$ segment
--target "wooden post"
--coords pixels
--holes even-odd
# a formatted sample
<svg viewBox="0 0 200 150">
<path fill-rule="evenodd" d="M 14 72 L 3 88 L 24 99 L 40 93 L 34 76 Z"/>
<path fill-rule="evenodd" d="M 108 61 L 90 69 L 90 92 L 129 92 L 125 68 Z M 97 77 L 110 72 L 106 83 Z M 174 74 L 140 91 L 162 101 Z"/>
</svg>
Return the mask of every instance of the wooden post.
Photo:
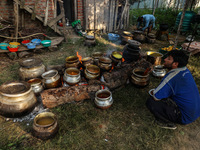
<svg viewBox="0 0 200 150">
<path fill-rule="evenodd" d="M 57 16 L 57 0 L 54 0 L 54 12 L 53 10 L 54 14 L 54 18 L 58 17 Z M 57 33 L 58 28 L 57 30 L 57 24 L 56 25 L 55 23 L 54 28 Z"/>
<path fill-rule="evenodd" d="M 36 9 L 38 8 L 36 8 L 39 0 L 36 0 L 34 6 L 33 12 L 31 18 L 33 20 L 35 20 L 36 14 Z"/>
<path fill-rule="evenodd" d="M 67 39 L 68 38 L 67 35 L 66 26 L 66 22 L 65 17 L 62 18 L 63 28 L 63 32 L 65 39 L 66 42 L 68 42 Z M 63 5 L 63 1 L 59 0 L 58 0 L 61 12 L 61 14 L 65 14 L 65 13 Z"/>
<path fill-rule="evenodd" d="M 128 0 L 126 0 L 124 8 L 122 13 L 121 16 L 117 29 L 121 28 L 122 26 L 122 22 L 124 15 L 128 2 Z"/>
<path fill-rule="evenodd" d="M 77 0 L 74 0 L 74 12 L 75 20 L 77 20 Z M 84 0 L 84 1 L 85 1 L 86 0 Z M 83 1 L 83 3 L 84 3 L 84 2 Z M 84 7 L 84 9 L 85 9 L 85 8 Z"/>
<path fill-rule="evenodd" d="M 154 5 L 153 14 L 154 16 L 155 12 L 158 2 L 158 0 L 156 0 Z"/>
<path fill-rule="evenodd" d="M 18 33 L 19 19 L 19 9 L 18 4 L 15 0 L 14 3 L 14 11 L 15 21 L 14 26 L 15 24 L 15 39 L 16 37 L 15 41 L 17 41 L 18 37 Z"/>
<path fill-rule="evenodd" d="M 115 17 L 114 26 L 114 30 L 116 30 L 117 23 L 118 9 L 119 4 L 119 0 L 117 0 L 115 7 Z"/>
<path fill-rule="evenodd" d="M 46 0 L 46 8 L 45 12 L 44 25 L 45 27 L 47 24 L 48 18 L 48 14 L 49 4 L 49 0 Z"/>
<path fill-rule="evenodd" d="M 96 0 L 94 0 L 94 40 L 95 38 L 96 26 Z"/>
<path fill-rule="evenodd" d="M 182 25 L 185 14 L 186 8 L 187 10 L 189 0 L 186 0 L 185 3 L 184 8 L 182 12 L 181 18 L 179 24 L 176 37 L 175 40 L 174 46 L 173 49 L 176 49 L 178 42 L 178 37 L 179 37 Z"/>
</svg>

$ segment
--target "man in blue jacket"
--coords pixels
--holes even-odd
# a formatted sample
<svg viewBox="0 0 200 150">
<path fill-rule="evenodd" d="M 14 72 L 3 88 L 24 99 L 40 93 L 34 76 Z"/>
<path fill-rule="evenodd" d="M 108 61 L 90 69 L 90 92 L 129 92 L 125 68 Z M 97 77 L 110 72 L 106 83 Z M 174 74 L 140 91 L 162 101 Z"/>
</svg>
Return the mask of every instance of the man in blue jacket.
<svg viewBox="0 0 200 150">
<path fill-rule="evenodd" d="M 144 15 L 140 17 L 138 17 L 137 22 L 138 22 L 137 26 L 137 30 L 139 30 L 141 25 L 142 25 L 143 22 L 144 27 L 140 30 L 145 31 L 146 28 L 148 28 L 148 32 L 146 33 L 150 33 L 153 27 L 154 29 L 155 25 L 155 17 L 154 16 L 150 14 L 145 14 L 147 15 Z"/>
<path fill-rule="evenodd" d="M 147 108 L 152 112 L 155 117 L 158 124 L 164 128 L 173 129 L 177 129 L 174 123 L 183 124 L 188 124 L 196 120 L 200 115 L 200 97 L 198 89 L 191 73 L 186 66 L 187 65 L 189 56 L 182 50 L 173 50 L 168 53 L 168 57 L 164 61 L 164 66 L 169 69 L 169 72 L 166 74 L 157 88 L 153 90 L 152 95 L 147 101 L 146 104 Z"/>
</svg>

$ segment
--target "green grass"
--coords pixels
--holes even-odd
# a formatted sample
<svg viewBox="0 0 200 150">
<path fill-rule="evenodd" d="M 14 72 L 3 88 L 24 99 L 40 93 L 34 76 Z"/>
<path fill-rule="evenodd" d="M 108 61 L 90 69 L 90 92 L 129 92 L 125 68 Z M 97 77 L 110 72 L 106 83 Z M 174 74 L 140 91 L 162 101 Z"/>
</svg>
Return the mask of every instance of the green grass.
<svg viewBox="0 0 200 150">
<path fill-rule="evenodd" d="M 30 150 L 34 149 L 41 150 L 45 149 L 88 150 L 92 150 L 96 149 L 101 150 L 109 149 L 120 150 L 124 149 L 131 150 L 158 150 L 167 149 L 168 146 L 177 147 L 175 143 L 180 146 L 184 146 L 188 149 L 192 147 L 192 143 L 187 144 L 185 137 L 189 136 L 191 141 L 196 139 L 196 137 L 191 138 L 193 129 L 198 132 L 199 128 L 199 119 L 190 125 L 186 126 L 178 125 L 178 129 L 174 131 L 162 129 L 154 125 L 154 117 L 147 109 L 145 105 L 146 100 L 148 97 L 148 91 L 153 88 L 154 88 L 160 83 L 161 79 L 150 76 L 150 84 L 143 88 L 138 88 L 130 83 L 120 90 L 114 91 L 112 92 L 114 101 L 113 105 L 107 110 L 102 110 L 97 108 L 92 100 L 86 100 L 79 103 L 74 103 L 64 104 L 51 109 L 52 112 L 57 115 L 59 126 L 59 130 L 55 137 L 49 140 L 43 141 L 32 136 L 32 122 L 21 122 L 14 123 L 11 121 L 6 121 L 2 116 L 0 119 L 0 150 L 15 149 L 23 149 Z M 95 51 L 101 51 L 105 53 L 107 49 L 114 49 L 122 51 L 123 46 L 117 46 L 103 39 L 98 38 L 97 46 L 89 48 L 83 46 L 83 40 L 81 39 L 74 43 L 63 44 L 58 51 L 52 52 L 47 51 L 41 54 L 35 55 L 43 60 L 45 65 L 51 65 L 64 64 L 66 56 L 75 55 L 77 50 L 82 57 L 91 56 L 91 53 Z M 19 64 L 13 61 L 13 63 L 1 71 L 0 76 L 0 85 L 7 81 L 17 80 L 19 79 L 18 72 Z M 198 88 L 200 88 L 199 72 L 200 64 L 199 56 L 192 56 L 188 65 L 188 67 L 194 75 Z M 152 50 L 158 50 L 159 48 L 149 44 L 148 47 L 152 46 Z M 27 127 L 27 123 L 31 124 Z"/>
</svg>

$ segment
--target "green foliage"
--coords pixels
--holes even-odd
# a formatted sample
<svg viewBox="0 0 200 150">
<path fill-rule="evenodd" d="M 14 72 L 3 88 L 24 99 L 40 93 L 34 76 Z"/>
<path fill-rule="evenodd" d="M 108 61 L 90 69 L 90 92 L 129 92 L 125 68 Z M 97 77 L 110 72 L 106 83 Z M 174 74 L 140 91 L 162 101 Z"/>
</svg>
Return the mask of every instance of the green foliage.
<svg viewBox="0 0 200 150">
<path fill-rule="evenodd" d="M 178 12 L 172 8 L 167 9 L 165 8 L 159 8 L 155 10 L 155 15 L 154 15 L 156 18 L 156 26 L 158 29 L 159 25 L 159 24 L 166 23 L 169 25 L 169 28 L 173 28 L 175 24 L 176 19 L 176 15 L 177 16 L 179 12 Z M 146 14 L 152 14 L 152 10 L 150 9 L 134 9 L 130 10 L 130 24 L 136 25 L 137 23 L 137 19 L 138 17 L 143 15 Z"/>
</svg>

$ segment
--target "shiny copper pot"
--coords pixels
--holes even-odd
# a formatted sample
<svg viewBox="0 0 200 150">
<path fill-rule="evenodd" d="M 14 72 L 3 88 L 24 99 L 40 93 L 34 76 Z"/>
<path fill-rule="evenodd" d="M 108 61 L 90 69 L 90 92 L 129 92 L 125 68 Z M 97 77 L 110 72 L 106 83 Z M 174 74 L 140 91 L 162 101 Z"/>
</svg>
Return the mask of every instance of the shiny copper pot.
<svg viewBox="0 0 200 150">
<path fill-rule="evenodd" d="M 50 138 L 56 135 L 57 132 L 59 127 L 58 128 L 58 124 L 57 120 L 56 115 L 50 112 L 44 112 L 39 114 L 34 118 L 33 127 L 33 135 L 37 137 L 38 138 L 45 140 Z"/>
<path fill-rule="evenodd" d="M 108 109 L 113 104 L 112 93 L 108 90 L 105 89 L 97 91 L 95 95 L 95 99 L 94 101 L 97 107 L 103 109 Z"/>
<path fill-rule="evenodd" d="M 30 79 L 28 82 L 31 86 L 34 93 L 37 95 L 43 91 L 43 87 L 42 80 L 38 78 L 33 78 L 35 79 Z"/>
<path fill-rule="evenodd" d="M 76 68 L 72 67 L 73 68 L 68 68 L 66 69 L 64 74 L 63 79 L 66 83 L 70 85 L 74 85 L 80 82 L 81 79 L 80 70 Z"/>
<path fill-rule="evenodd" d="M 94 63 L 94 61 L 92 57 L 85 57 L 80 61 L 82 61 L 82 65 L 85 67 L 89 65 L 95 64 Z"/>
<path fill-rule="evenodd" d="M 60 79 L 60 75 L 59 75 L 57 70 L 50 70 L 42 74 L 42 77 L 44 81 L 43 81 L 46 89 L 47 88 L 55 88 L 59 86 L 60 86 L 60 81 L 61 83 Z"/>
<path fill-rule="evenodd" d="M 161 65 L 163 54 L 162 54 L 158 52 L 152 51 L 148 51 L 146 52 L 147 58 L 147 62 L 148 60 L 151 64 L 156 66 L 157 65 Z"/>
<path fill-rule="evenodd" d="M 31 86 L 29 83 L 22 81 L 14 81 L 16 82 L 11 82 L 5 83 L 0 86 L 0 114 L 7 117 L 17 117 L 22 116 L 32 111 L 34 108 L 37 101 Z"/>
<path fill-rule="evenodd" d="M 135 68 L 132 72 L 131 78 L 131 82 L 135 85 L 141 87 L 143 87 L 149 84 L 150 78 L 149 79 L 149 74 L 145 75 L 144 76 L 145 69 L 143 68 Z"/>
<path fill-rule="evenodd" d="M 98 66 L 102 69 L 107 71 L 111 69 L 112 67 L 112 60 L 110 58 L 106 57 L 102 57 L 98 59 L 100 60 L 99 61 Z"/>
<path fill-rule="evenodd" d="M 19 71 L 19 75 L 21 79 L 21 80 L 25 80 L 26 81 L 33 78 L 37 78 L 41 76 L 41 74 L 45 72 L 45 67 L 40 59 L 36 58 L 29 58 L 24 60 L 20 62 L 19 63 L 20 66 Z"/>
<path fill-rule="evenodd" d="M 97 79 L 100 75 L 100 68 L 98 66 L 94 65 L 90 65 L 86 66 L 86 69 L 84 70 L 84 74 L 87 79 Z"/>
<path fill-rule="evenodd" d="M 68 68 L 72 67 L 79 68 L 80 66 L 80 62 L 78 57 L 76 56 L 70 56 L 65 59 L 66 63 L 65 65 L 67 69 Z"/>
</svg>

